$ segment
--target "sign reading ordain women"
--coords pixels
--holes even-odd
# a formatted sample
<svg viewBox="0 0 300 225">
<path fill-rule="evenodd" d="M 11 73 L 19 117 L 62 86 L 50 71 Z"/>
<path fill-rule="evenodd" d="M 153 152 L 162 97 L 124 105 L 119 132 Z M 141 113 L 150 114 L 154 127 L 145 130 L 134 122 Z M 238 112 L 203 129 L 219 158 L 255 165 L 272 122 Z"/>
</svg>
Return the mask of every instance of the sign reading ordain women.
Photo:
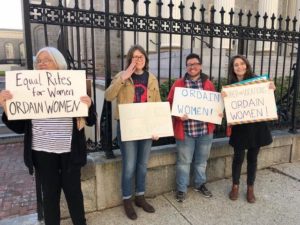
<svg viewBox="0 0 300 225">
<path fill-rule="evenodd" d="M 176 87 L 175 89 L 173 105 L 172 106 L 172 115 L 181 117 L 186 114 L 190 120 L 191 119 L 217 124 L 221 124 L 223 118 L 218 115 L 223 112 L 224 108 L 223 100 L 220 93 L 216 92 L 187 88 Z"/>
<path fill-rule="evenodd" d="M 6 102 L 8 120 L 31 119 L 51 118 L 64 117 L 83 117 L 88 115 L 88 106 L 80 101 L 80 97 L 86 95 L 86 78 L 85 71 L 73 70 L 27 70 L 25 71 L 10 71 L 6 72 L 6 89 L 12 93 L 13 97 L 12 99 Z"/>
<path fill-rule="evenodd" d="M 273 90 L 269 88 L 270 82 L 261 80 L 254 83 L 236 84 L 230 85 L 223 87 L 222 91 L 224 91 L 227 95 L 224 100 L 227 122 L 230 125 L 240 124 L 247 123 L 252 123 L 262 121 L 277 120 L 277 115 L 275 99 Z"/>
</svg>

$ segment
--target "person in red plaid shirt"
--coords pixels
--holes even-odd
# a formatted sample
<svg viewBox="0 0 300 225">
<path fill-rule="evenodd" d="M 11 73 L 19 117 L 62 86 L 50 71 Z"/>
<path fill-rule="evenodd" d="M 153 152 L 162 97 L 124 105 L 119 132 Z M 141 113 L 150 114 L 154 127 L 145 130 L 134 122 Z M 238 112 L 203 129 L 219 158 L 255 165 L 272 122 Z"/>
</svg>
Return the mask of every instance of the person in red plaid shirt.
<svg viewBox="0 0 300 225">
<path fill-rule="evenodd" d="M 176 195 L 176 200 L 182 203 L 185 199 L 187 191 L 187 186 L 189 185 L 190 165 L 194 158 L 194 165 L 193 169 L 194 175 L 194 190 L 197 191 L 207 198 L 212 197 L 212 193 L 205 187 L 206 179 L 206 171 L 207 161 L 209 157 L 213 138 L 213 132 L 215 128 L 215 124 L 208 123 L 201 121 L 189 119 L 187 115 L 180 117 L 173 117 L 173 125 L 177 148 L 176 177 L 176 186 L 177 190 Z M 172 106 L 174 96 L 175 88 L 180 87 L 211 91 L 216 91 L 213 83 L 209 80 L 207 75 L 201 72 L 202 68 L 202 61 L 198 54 L 191 53 L 186 58 L 186 73 L 183 78 L 176 80 L 171 89 L 168 96 L 168 100 Z"/>
</svg>

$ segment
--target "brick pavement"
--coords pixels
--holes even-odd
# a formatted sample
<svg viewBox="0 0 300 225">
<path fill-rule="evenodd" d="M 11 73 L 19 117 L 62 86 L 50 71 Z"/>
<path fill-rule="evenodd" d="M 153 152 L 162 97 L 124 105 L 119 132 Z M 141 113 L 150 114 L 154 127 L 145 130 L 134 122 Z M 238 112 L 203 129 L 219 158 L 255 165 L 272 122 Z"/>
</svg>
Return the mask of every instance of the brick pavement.
<svg viewBox="0 0 300 225">
<path fill-rule="evenodd" d="M 16 143 L 14 144 L 0 144 L 0 219 L 22 215 L 36 213 L 36 204 L 35 181 L 34 176 L 30 176 L 27 168 L 24 164 L 23 159 L 23 143 Z"/>
</svg>

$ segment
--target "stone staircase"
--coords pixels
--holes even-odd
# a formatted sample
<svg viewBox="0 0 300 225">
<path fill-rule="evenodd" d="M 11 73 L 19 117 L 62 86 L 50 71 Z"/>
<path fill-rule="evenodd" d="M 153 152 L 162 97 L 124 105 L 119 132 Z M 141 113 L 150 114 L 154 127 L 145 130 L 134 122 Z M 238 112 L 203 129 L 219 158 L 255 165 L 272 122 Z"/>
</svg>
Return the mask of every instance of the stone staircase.
<svg viewBox="0 0 300 225">
<path fill-rule="evenodd" d="M 1 117 L 2 118 L 3 109 L 0 106 L 0 140 L 0 144 L 13 143 L 19 142 L 23 141 L 23 135 L 17 134 L 12 131 L 5 126 L 7 125 L 3 124 Z M 5 83 L 1 81 L 0 82 L 0 90 L 4 89 L 5 87 Z"/>
</svg>

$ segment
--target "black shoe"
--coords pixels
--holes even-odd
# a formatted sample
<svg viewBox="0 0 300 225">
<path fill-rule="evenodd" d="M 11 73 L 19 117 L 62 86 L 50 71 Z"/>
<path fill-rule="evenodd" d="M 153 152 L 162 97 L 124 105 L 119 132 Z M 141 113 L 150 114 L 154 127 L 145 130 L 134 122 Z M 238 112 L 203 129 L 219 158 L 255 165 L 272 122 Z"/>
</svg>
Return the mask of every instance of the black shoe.
<svg viewBox="0 0 300 225">
<path fill-rule="evenodd" d="M 203 184 L 199 187 L 194 189 L 196 191 L 201 193 L 201 195 L 202 193 L 204 197 L 209 198 L 213 196 L 211 192 L 206 188 L 205 184 Z"/>
<path fill-rule="evenodd" d="M 135 202 L 136 206 L 144 208 L 143 209 L 143 210 L 149 213 L 154 213 L 155 211 L 154 207 L 147 202 L 144 196 L 145 195 L 139 195 L 141 196 L 136 196 L 135 198 Z"/>
<path fill-rule="evenodd" d="M 125 212 L 125 213 L 129 219 L 134 220 L 138 219 L 137 218 L 137 215 L 133 207 L 131 199 L 123 199 L 123 204 Z"/>
<path fill-rule="evenodd" d="M 176 198 L 177 202 L 183 202 L 184 201 L 186 197 L 186 193 L 185 192 L 177 191 L 176 194 Z"/>
</svg>

